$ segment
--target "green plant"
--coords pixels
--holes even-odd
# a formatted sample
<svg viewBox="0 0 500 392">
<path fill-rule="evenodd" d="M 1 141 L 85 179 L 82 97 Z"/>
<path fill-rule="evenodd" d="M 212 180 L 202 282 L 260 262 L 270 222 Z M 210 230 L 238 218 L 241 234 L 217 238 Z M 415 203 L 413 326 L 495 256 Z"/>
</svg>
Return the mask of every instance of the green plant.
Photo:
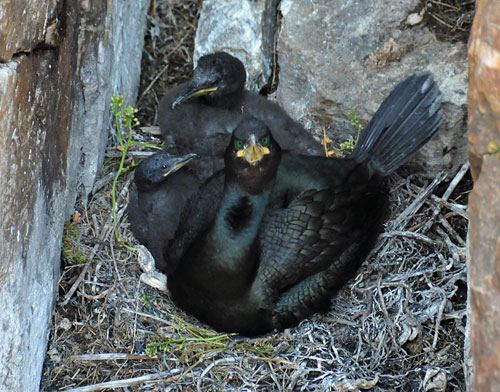
<svg viewBox="0 0 500 392">
<path fill-rule="evenodd" d="M 80 230 L 77 224 L 68 220 L 64 225 L 62 247 L 62 257 L 65 262 L 69 264 L 80 264 L 86 262 L 87 258 L 87 254 L 79 249 L 76 245 L 74 240 L 80 236 Z"/>
<path fill-rule="evenodd" d="M 181 360 L 186 360 L 210 351 L 217 350 L 223 350 L 227 348 L 230 341 L 231 334 L 219 334 L 221 335 L 201 333 L 192 328 L 184 327 L 178 327 L 176 330 L 176 337 L 164 337 L 151 342 L 147 344 L 146 353 L 149 355 L 155 355 L 162 351 L 167 352 L 180 352 Z"/>
<path fill-rule="evenodd" d="M 339 157 L 344 156 L 348 153 L 353 151 L 358 140 L 363 127 L 360 121 L 359 117 L 354 109 L 346 113 L 350 118 L 350 124 L 356 128 L 357 134 L 354 140 L 353 139 L 349 139 L 341 143 L 340 143 L 338 147 L 328 147 L 332 143 L 331 139 L 326 136 L 325 132 L 323 138 L 323 142 L 325 149 L 325 153 L 327 157 Z"/>
<path fill-rule="evenodd" d="M 350 121 L 351 125 L 355 127 L 357 131 L 357 135 L 355 141 L 354 145 L 355 144 L 359 138 L 361 132 L 363 128 L 363 126 L 360 121 L 359 117 L 354 109 L 346 113 L 351 117 Z"/>
<path fill-rule="evenodd" d="M 125 165 L 126 156 L 129 148 L 132 143 L 133 133 L 133 129 L 139 126 L 141 122 L 134 116 L 139 110 L 129 105 L 125 105 L 123 95 L 113 94 L 111 98 L 111 103 L 110 105 L 114 115 L 115 125 L 119 143 L 118 149 L 122 153 L 118 170 L 114 178 L 112 188 L 112 208 L 114 227 L 115 238 L 121 245 L 131 250 L 136 250 L 124 242 L 120 240 L 119 236 L 116 199 L 116 188 L 119 177 L 131 168 Z"/>
<path fill-rule="evenodd" d="M 141 299 L 143 303 L 145 308 L 148 310 L 149 310 L 153 309 L 153 305 L 151 304 L 151 300 L 145 293 L 141 295 Z"/>
</svg>

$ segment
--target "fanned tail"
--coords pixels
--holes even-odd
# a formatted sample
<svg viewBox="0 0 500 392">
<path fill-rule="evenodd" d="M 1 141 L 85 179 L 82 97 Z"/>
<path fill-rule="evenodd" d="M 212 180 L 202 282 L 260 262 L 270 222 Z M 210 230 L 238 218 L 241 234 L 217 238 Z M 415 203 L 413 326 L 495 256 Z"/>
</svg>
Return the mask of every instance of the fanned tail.
<svg viewBox="0 0 500 392">
<path fill-rule="evenodd" d="M 367 126 L 362 132 L 354 150 L 350 157 L 359 162 L 363 162 L 383 175 L 389 174 L 408 161 L 413 154 L 432 138 L 437 131 L 442 119 L 440 93 L 430 73 L 428 72 L 418 75 L 413 75 L 407 78 L 398 85 L 383 102 Z"/>
</svg>

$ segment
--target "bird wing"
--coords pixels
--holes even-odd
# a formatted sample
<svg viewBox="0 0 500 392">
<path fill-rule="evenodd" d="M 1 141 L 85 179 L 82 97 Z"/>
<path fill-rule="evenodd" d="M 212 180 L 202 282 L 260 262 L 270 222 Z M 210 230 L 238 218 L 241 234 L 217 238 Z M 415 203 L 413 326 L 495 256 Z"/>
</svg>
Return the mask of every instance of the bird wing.
<svg viewBox="0 0 500 392">
<path fill-rule="evenodd" d="M 379 233 L 385 210 L 385 197 L 380 186 L 380 178 L 371 178 L 366 168 L 361 165 L 351 172 L 343 183 L 337 186 L 320 190 L 308 190 L 299 195 L 288 207 L 272 211 L 264 218 L 259 235 L 261 257 L 256 279 L 257 284 L 267 302 L 274 302 L 290 290 L 297 290 L 296 286 L 304 285 L 307 281 L 319 279 L 313 277 L 319 274 L 324 286 L 339 286 L 351 278 L 370 250 Z M 323 297 L 320 286 L 314 296 Z M 306 290 L 315 289 L 314 284 Z"/>
</svg>

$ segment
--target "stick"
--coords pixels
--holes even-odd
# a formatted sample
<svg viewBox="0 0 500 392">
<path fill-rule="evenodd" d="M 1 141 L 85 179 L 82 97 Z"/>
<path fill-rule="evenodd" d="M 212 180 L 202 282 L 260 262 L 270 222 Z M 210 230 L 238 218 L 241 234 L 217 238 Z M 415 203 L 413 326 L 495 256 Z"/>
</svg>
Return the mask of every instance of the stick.
<svg viewBox="0 0 500 392">
<path fill-rule="evenodd" d="M 450 183 L 447 189 L 443 195 L 441 199 L 447 201 L 450 196 L 462 179 L 465 174 L 468 170 L 470 165 L 468 161 L 464 163 L 453 179 Z M 439 203 L 435 208 L 431 217 L 421 231 L 424 233 L 428 231 L 432 225 L 435 219 L 441 211 L 441 206 Z"/>
<path fill-rule="evenodd" d="M 72 286 L 66 295 L 63 302 L 62 301 L 61 306 L 66 306 L 69 301 L 77 289 L 79 285 L 82 281 L 90 266 L 92 264 L 93 258 L 96 252 L 97 252 L 98 244 L 96 244 L 93 249 L 92 253 L 89 258 L 77 279 L 73 284 Z"/>
<path fill-rule="evenodd" d="M 436 176 L 433 181 L 429 184 L 399 216 L 393 221 L 392 228 L 394 229 L 398 228 L 403 229 L 405 225 L 401 222 L 407 218 L 412 215 L 421 208 L 421 207 L 432 193 L 437 186 L 439 184 L 443 181 L 446 176 L 443 172 L 439 172 Z M 382 250 L 381 254 L 385 254 L 392 244 L 392 239 L 389 239 Z M 369 253 L 371 254 L 369 255 L 378 254 L 383 245 L 383 242 L 379 242 L 381 243 Z"/>
<path fill-rule="evenodd" d="M 117 353 L 102 353 L 98 354 L 76 354 L 71 356 L 70 359 L 76 361 L 93 361 L 114 360 L 132 360 L 153 359 L 157 359 L 157 357 L 144 354 L 139 354 Z"/>
<path fill-rule="evenodd" d="M 197 390 L 198 392 L 202 392 L 201 386 L 203 379 L 210 370 L 215 366 L 221 363 L 226 362 L 235 362 L 235 358 L 222 358 L 213 362 L 203 370 L 203 371 L 199 377 L 197 383 Z"/>
<path fill-rule="evenodd" d="M 393 231 L 385 233 L 384 233 L 380 235 L 380 238 L 389 238 L 393 237 L 398 236 L 406 237 L 418 240 L 420 240 L 431 245 L 435 245 L 436 241 L 431 239 L 428 237 L 422 234 L 416 232 L 406 231 Z"/>
<path fill-rule="evenodd" d="M 95 182 L 92 191 L 93 196 L 117 175 L 117 171 L 112 171 L 106 175 Z"/>
<path fill-rule="evenodd" d="M 96 384 L 73 388 L 65 390 L 67 392 L 90 392 L 97 391 L 109 388 L 123 388 L 134 385 L 146 382 L 164 378 L 170 376 L 180 373 L 180 369 L 172 369 L 174 370 L 165 371 L 153 374 L 150 374 L 132 378 L 117 380 L 110 381 Z"/>
<path fill-rule="evenodd" d="M 178 325 L 174 323 L 173 323 L 155 316 L 140 312 L 128 309 L 129 308 L 121 308 L 121 310 L 140 316 L 152 319 L 159 322 L 163 323 L 170 326 L 175 327 Z"/>
<path fill-rule="evenodd" d="M 414 215 L 415 212 L 418 211 L 425 201 L 432 193 L 437 186 L 444 180 L 446 176 L 443 172 L 439 172 L 429 186 L 427 186 L 423 192 L 418 195 L 415 199 L 398 217 L 394 222 L 394 227 L 401 225 L 402 221 L 408 217 Z"/>
</svg>

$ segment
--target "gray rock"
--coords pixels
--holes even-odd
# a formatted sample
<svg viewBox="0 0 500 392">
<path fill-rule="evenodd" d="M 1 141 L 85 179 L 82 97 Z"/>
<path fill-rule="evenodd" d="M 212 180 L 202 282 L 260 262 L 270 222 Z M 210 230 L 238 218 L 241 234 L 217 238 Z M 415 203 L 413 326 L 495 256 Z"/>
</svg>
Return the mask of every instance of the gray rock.
<svg viewBox="0 0 500 392">
<path fill-rule="evenodd" d="M 364 124 L 368 122 L 382 101 L 396 84 L 410 74 L 431 70 L 442 92 L 445 121 L 440 134 L 419 153 L 418 162 L 430 176 L 444 167 L 452 174 L 466 159 L 466 105 L 467 83 L 467 57 L 465 44 L 441 42 L 426 28 L 420 25 L 408 26 L 405 21 L 410 13 L 420 4 L 420 0 L 381 0 L 376 2 L 364 0 L 343 1 L 339 0 L 316 0 L 305 2 L 281 0 L 282 25 L 278 42 L 278 62 L 280 70 L 277 100 L 292 117 L 300 121 L 312 132 L 320 135 L 324 129 L 335 142 L 344 141 L 356 133 L 346 112 L 354 109 Z"/>
<path fill-rule="evenodd" d="M 105 149 L 110 121 L 109 101 L 112 91 L 123 93 L 129 102 L 136 98 L 147 0 L 91 3 L 87 1 L 67 2 L 64 14 L 59 13 L 62 2 L 33 0 L 11 2 L 1 9 L 0 22 L 2 28 L 0 40 L 8 40 L 12 44 L 0 54 L 7 62 L 0 65 L 0 242 L 0 391 L 38 391 L 48 336 L 48 330 L 59 273 L 60 251 L 63 224 L 73 210 L 78 188 L 84 196 L 91 188 Z M 60 35 L 57 20 L 70 27 Z"/>
<path fill-rule="evenodd" d="M 111 124 L 110 99 L 113 92 L 122 94 L 126 103 L 134 103 L 138 92 L 141 59 L 144 37 L 145 20 L 146 10 L 150 0 L 142 0 L 138 2 L 128 0 L 111 2 L 112 9 L 107 10 L 105 4 L 98 7 L 93 3 L 88 1 L 81 2 L 86 15 L 80 23 L 95 23 L 94 20 L 99 20 L 99 30 L 84 29 L 79 38 L 79 54 L 81 65 L 79 75 L 82 89 L 77 96 L 79 110 L 75 110 L 73 124 L 75 134 L 81 134 L 82 142 L 78 144 L 82 155 L 79 160 L 69 163 L 75 166 L 79 166 L 75 180 L 84 199 L 91 191 L 96 177 L 103 161 L 105 149 L 108 139 L 108 130 Z M 95 43 L 96 35 L 101 38 Z"/>
<path fill-rule="evenodd" d="M 276 11 L 276 0 L 259 0 L 255 1 L 245 0 L 218 1 L 214 0 L 205 0 L 202 7 L 195 39 L 195 48 L 194 55 L 195 65 L 198 58 L 205 54 L 220 51 L 228 52 L 241 60 L 245 65 L 247 72 L 247 88 L 256 92 L 268 83 L 271 74 L 272 56 L 272 51 L 274 39 Z"/>
</svg>

